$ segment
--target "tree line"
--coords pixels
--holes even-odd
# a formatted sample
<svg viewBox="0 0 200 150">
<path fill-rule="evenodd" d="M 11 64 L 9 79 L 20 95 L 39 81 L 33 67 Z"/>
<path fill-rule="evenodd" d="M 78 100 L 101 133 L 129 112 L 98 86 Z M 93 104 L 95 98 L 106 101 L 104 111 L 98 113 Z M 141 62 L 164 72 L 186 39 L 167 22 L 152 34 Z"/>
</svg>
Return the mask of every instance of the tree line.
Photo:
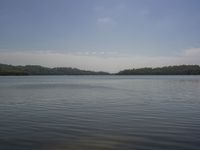
<svg viewBox="0 0 200 150">
<path fill-rule="evenodd" d="M 16 66 L 5 64 L 0 64 L 0 73 L 1 77 L 3 74 L 4 76 L 9 75 L 108 75 L 111 73 L 101 71 L 99 72 L 83 70 L 75 68 L 67 67 L 60 67 L 50 68 L 37 65 Z M 198 65 L 180 65 L 178 66 L 169 66 L 153 68 L 149 67 L 134 69 L 136 68 L 130 69 L 126 69 L 119 72 L 111 75 L 200 75 L 200 66 Z"/>
<path fill-rule="evenodd" d="M 37 65 L 32 65 L 20 66 L 16 66 L 4 64 L 0 64 L 0 75 L 34 75 L 106 75 L 110 73 L 102 72 L 97 72 L 93 71 L 81 70 L 76 68 L 66 67 L 60 67 L 50 68 Z"/>
<path fill-rule="evenodd" d="M 169 66 L 153 68 L 149 67 L 142 68 L 136 69 L 129 69 L 123 70 L 117 73 L 117 75 L 200 75 L 200 66 L 198 65 L 180 65 L 178 66 Z"/>
</svg>

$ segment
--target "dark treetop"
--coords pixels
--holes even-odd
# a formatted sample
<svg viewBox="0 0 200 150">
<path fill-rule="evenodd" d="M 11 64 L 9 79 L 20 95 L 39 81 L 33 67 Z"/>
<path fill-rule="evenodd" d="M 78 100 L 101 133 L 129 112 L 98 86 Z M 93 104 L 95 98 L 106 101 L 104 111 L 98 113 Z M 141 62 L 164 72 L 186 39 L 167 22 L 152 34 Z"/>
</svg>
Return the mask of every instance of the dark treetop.
<svg viewBox="0 0 200 150">
<path fill-rule="evenodd" d="M 200 75 L 200 66 L 198 65 L 181 65 L 177 66 L 169 66 L 153 68 L 145 68 L 133 69 L 129 69 L 123 70 L 117 73 L 117 75 Z"/>
<path fill-rule="evenodd" d="M 0 75 L 106 75 L 110 73 L 103 72 L 99 72 L 91 71 L 81 70 L 76 68 L 66 67 L 61 67 L 51 68 L 35 65 L 17 66 L 10 65 L 4 64 L 0 64 Z"/>
<path fill-rule="evenodd" d="M 110 73 L 100 71 L 100 72 L 91 71 L 81 70 L 76 68 L 66 67 L 60 67 L 50 68 L 37 65 L 36 65 L 16 66 L 4 64 L 0 64 L 0 75 L 109 75 Z M 170 66 L 153 68 L 145 67 L 147 68 L 132 69 L 128 69 L 120 71 L 113 75 L 200 75 L 200 66 L 198 65 L 181 65 L 177 66 Z"/>
</svg>

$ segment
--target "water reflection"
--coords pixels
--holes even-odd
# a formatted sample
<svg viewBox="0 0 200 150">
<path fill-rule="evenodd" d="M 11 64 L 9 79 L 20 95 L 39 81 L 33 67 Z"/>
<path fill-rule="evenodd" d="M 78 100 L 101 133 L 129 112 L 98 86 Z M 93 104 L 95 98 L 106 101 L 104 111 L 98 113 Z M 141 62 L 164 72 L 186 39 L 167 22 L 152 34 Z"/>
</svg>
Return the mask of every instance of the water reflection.
<svg viewBox="0 0 200 150">
<path fill-rule="evenodd" d="M 76 150 L 89 149 L 98 149 L 102 150 L 113 149 L 144 149 L 151 150 L 160 149 L 180 150 L 184 149 L 193 150 L 200 148 L 200 91 L 200 76 L 115 76 L 42 76 L 32 77 L 0 77 L 0 108 L 0 149 L 8 150 L 13 149 L 25 150 L 26 149 L 57 150 L 72 149 Z"/>
</svg>

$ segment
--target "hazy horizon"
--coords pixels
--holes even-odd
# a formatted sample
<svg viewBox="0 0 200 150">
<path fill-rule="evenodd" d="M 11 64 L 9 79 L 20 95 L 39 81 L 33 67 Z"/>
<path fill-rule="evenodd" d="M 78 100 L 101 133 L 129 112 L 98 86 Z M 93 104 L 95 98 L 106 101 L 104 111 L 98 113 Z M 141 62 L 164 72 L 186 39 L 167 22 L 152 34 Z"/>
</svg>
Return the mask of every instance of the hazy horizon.
<svg viewBox="0 0 200 150">
<path fill-rule="evenodd" d="M 151 0 L 135 1 L 129 0 L 119 1 L 121 0 L 104 0 L 100 1 L 96 0 L 58 0 L 37 0 L 31 1 L 21 0 L 15 1 L 9 0 L 0 0 L 0 9 L 0 63 L 19 65 L 27 65 L 31 64 L 52 67 L 73 67 L 87 70 L 116 72 L 123 69 L 145 67 L 158 67 L 171 65 L 190 64 L 200 64 L 200 25 L 200 12 L 199 8 L 200 2 L 197 0 L 171 0 L 167 1 Z"/>
</svg>

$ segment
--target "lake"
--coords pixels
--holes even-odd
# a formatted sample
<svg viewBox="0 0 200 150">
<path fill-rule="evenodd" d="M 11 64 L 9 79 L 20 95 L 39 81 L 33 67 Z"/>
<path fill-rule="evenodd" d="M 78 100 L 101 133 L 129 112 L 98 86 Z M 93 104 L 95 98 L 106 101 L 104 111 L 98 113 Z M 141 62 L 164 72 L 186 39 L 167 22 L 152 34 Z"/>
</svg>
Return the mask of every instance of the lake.
<svg viewBox="0 0 200 150">
<path fill-rule="evenodd" d="M 200 76 L 11 76 L 9 77 L 0 77 L 0 150 L 7 150 L 91 150 L 178 150 L 200 150 Z"/>
</svg>

